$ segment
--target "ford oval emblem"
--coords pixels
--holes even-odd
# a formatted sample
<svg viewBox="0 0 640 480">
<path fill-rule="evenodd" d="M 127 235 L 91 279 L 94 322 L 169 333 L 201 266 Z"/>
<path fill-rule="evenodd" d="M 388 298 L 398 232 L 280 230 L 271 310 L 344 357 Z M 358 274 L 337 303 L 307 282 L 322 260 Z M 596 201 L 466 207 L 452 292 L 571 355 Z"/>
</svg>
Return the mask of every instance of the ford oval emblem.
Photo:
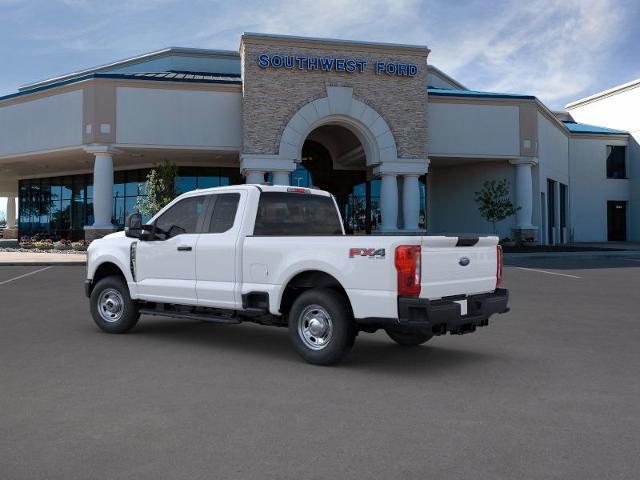
<svg viewBox="0 0 640 480">
<path fill-rule="evenodd" d="M 467 257 L 461 257 L 459 260 L 459 265 L 464 267 L 470 264 L 470 259 Z"/>
</svg>

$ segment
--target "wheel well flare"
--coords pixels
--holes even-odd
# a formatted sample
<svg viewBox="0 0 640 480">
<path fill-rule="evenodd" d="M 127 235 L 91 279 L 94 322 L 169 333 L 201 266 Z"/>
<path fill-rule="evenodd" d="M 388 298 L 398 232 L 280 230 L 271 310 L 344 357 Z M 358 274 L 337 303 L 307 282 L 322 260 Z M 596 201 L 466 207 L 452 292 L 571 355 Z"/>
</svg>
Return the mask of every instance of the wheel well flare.
<svg viewBox="0 0 640 480">
<path fill-rule="evenodd" d="M 116 276 L 120 277 L 126 281 L 126 277 L 120 268 L 115 264 L 111 262 L 105 262 L 100 265 L 96 270 L 93 276 L 92 282 L 92 286 L 102 279 L 111 276 Z"/>
<path fill-rule="evenodd" d="M 351 309 L 351 304 L 345 289 L 335 277 L 327 273 L 320 271 L 311 270 L 298 273 L 287 283 L 282 295 L 280 305 L 280 313 L 287 314 L 296 298 L 303 292 L 312 288 L 328 288 L 334 290 L 344 296 Z"/>
</svg>

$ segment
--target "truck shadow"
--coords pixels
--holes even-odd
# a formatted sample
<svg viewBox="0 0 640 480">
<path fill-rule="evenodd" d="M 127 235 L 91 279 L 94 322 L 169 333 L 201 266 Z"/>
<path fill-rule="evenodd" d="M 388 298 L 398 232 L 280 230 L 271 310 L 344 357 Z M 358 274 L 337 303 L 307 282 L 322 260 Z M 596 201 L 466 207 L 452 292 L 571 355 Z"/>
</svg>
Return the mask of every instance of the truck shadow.
<svg viewBox="0 0 640 480">
<path fill-rule="evenodd" d="M 228 355 L 239 355 L 238 361 L 244 363 L 252 361 L 264 362 L 269 361 L 293 363 L 303 367 L 310 367 L 297 355 L 289 341 L 288 331 L 284 328 L 268 327 L 250 324 L 227 326 L 209 324 L 201 322 L 143 317 L 137 327 L 130 333 L 136 336 L 136 341 L 154 342 L 159 341 L 175 348 L 202 349 L 202 355 L 224 355 L 228 360 Z M 443 340 L 435 339 L 422 346 L 409 348 L 398 346 L 386 337 L 361 333 L 357 338 L 353 350 L 341 364 L 336 367 L 341 370 L 374 372 L 398 375 L 422 375 L 462 368 L 466 366 L 501 361 L 500 355 L 491 352 L 453 348 L 445 346 L 446 336 Z"/>
</svg>

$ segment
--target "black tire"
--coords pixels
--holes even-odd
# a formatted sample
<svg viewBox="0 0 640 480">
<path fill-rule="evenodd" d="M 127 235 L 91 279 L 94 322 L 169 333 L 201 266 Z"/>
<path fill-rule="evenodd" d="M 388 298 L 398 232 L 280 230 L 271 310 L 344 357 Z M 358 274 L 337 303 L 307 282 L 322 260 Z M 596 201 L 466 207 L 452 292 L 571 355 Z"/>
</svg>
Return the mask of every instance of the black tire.
<svg viewBox="0 0 640 480">
<path fill-rule="evenodd" d="M 402 346 L 417 346 L 425 343 L 431 339 L 433 335 L 421 333 L 422 332 L 403 331 L 395 329 L 387 329 L 386 332 L 388 336 L 398 344 Z"/>
<path fill-rule="evenodd" d="M 317 365 L 329 365 L 338 363 L 347 355 L 353 346 L 356 334 L 356 329 L 347 299 L 339 293 L 329 289 L 311 289 L 304 292 L 294 301 L 289 313 L 288 321 L 290 337 L 296 350 L 307 362 Z M 308 321 L 315 322 L 315 325 L 310 325 Z M 312 335 L 317 334 L 317 338 Z M 311 339 L 315 338 L 315 342 Z"/>
<path fill-rule="evenodd" d="M 90 310 L 94 321 L 101 330 L 108 333 L 125 333 L 134 327 L 137 323 L 140 316 L 138 309 L 135 303 L 131 300 L 127 284 L 121 277 L 114 276 L 110 276 L 99 280 L 93 289 L 90 298 Z M 110 299 L 114 306 L 111 311 L 106 307 Z"/>
</svg>

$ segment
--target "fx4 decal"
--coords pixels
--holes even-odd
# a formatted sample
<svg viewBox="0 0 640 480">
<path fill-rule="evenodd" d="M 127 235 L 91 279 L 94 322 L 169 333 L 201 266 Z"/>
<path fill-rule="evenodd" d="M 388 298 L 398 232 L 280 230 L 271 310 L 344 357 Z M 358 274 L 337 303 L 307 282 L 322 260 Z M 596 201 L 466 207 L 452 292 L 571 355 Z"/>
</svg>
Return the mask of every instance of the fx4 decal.
<svg viewBox="0 0 640 480">
<path fill-rule="evenodd" d="M 349 251 L 349 258 L 359 257 L 357 256 L 372 258 L 385 258 L 385 248 L 378 249 L 372 248 L 351 248 Z"/>
</svg>

